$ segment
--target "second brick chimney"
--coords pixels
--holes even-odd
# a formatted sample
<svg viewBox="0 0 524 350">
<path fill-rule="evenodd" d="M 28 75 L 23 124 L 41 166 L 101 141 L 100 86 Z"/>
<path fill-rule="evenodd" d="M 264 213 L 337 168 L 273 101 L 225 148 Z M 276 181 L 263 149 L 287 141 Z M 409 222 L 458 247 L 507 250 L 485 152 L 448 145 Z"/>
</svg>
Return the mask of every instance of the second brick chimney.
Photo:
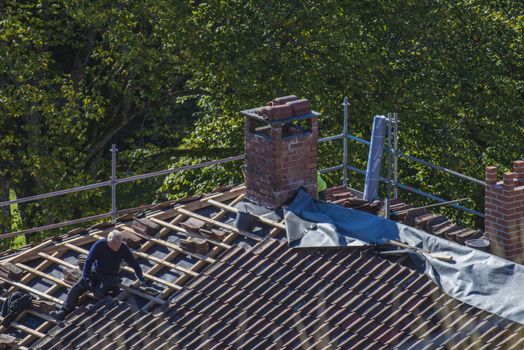
<svg viewBox="0 0 524 350">
<path fill-rule="evenodd" d="M 497 255 L 519 263 L 524 263 L 524 161 L 513 161 L 513 171 L 504 173 L 503 176 L 503 181 L 497 181 L 497 168 L 493 166 L 486 167 L 485 211 L 485 230 L 487 238 L 491 241 L 492 247 L 492 252 Z"/>
<path fill-rule="evenodd" d="M 244 171 L 246 187 L 246 198 L 269 208 L 278 208 L 297 192 L 298 188 L 304 188 L 311 196 L 316 196 L 317 148 L 318 129 L 317 118 L 319 114 L 311 110 L 311 105 L 309 101 L 304 99 L 299 99 L 295 96 L 286 96 L 269 101 L 268 106 L 242 111 L 245 116 L 245 166 Z"/>
</svg>

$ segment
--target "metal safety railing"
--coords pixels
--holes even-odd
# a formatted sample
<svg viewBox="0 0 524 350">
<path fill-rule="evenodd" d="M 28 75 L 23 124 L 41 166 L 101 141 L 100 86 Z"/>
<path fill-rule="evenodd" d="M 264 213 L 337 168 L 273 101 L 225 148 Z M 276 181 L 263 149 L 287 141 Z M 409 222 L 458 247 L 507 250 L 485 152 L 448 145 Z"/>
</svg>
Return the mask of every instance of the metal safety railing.
<svg viewBox="0 0 524 350">
<path fill-rule="evenodd" d="M 427 166 L 433 169 L 448 173 L 454 176 L 480 185 L 485 186 L 486 184 L 485 182 L 469 176 L 452 170 L 438 165 L 433 164 L 417 157 L 411 156 L 402 152 L 398 151 L 396 153 L 393 149 L 392 153 L 397 155 L 398 157 L 414 161 L 414 162 L 422 164 Z M 365 140 L 350 134 L 347 134 L 346 137 L 351 140 L 370 146 L 370 141 Z"/>
<path fill-rule="evenodd" d="M 136 208 L 132 208 L 121 210 L 117 210 L 117 204 L 116 187 L 118 184 L 136 181 L 154 177 L 163 176 L 178 172 L 198 169 L 210 166 L 244 159 L 243 155 L 229 157 L 227 158 L 169 169 L 122 178 L 116 178 L 116 154 L 117 152 L 116 145 L 112 145 L 111 151 L 112 153 L 112 173 L 111 180 L 57 191 L 47 193 L 38 195 L 25 197 L 8 201 L 0 202 L 0 207 L 7 206 L 14 204 L 22 203 L 74 193 L 109 186 L 111 186 L 112 200 L 112 207 L 110 212 L 81 218 L 63 222 L 51 224 L 9 233 L 0 234 L 0 239 L 15 237 L 15 236 L 59 228 L 104 218 L 110 217 L 114 220 L 120 215 L 138 210 Z M 155 205 L 141 206 L 140 209 L 144 209 L 148 207 L 152 207 Z"/>
<path fill-rule="evenodd" d="M 398 117 L 396 113 L 388 113 L 388 144 L 387 148 L 388 156 L 388 178 L 380 177 L 380 180 L 388 185 L 387 196 L 387 205 L 386 214 L 389 218 L 389 208 L 391 185 L 395 186 L 394 193 L 394 197 L 397 198 L 397 189 L 399 188 L 438 202 L 450 202 L 448 200 L 423 191 L 411 186 L 403 184 L 398 181 L 398 158 L 403 158 L 452 175 L 461 179 L 485 186 L 485 182 L 447 168 L 434 164 L 422 159 L 407 154 L 398 150 Z M 365 145 L 370 146 L 371 142 L 348 133 L 348 115 L 349 103 L 346 96 L 343 103 L 344 111 L 344 131 L 342 135 L 337 135 L 344 139 L 344 150 L 342 167 L 344 171 L 343 177 L 344 177 L 343 183 L 347 187 L 347 169 L 366 176 L 366 171 L 348 165 L 347 156 L 347 141 L 352 140 Z M 483 213 L 461 205 L 454 203 L 448 206 L 476 215 L 480 217 L 484 217 Z M 394 128 L 394 136 L 392 140 L 392 132 L 391 128 L 392 124 Z M 393 178 L 392 180 L 391 167 L 393 165 Z M 394 144 L 392 150 L 391 140 Z M 390 156 L 394 156 L 393 162 Z"/>
<path fill-rule="evenodd" d="M 111 211 L 109 212 L 58 223 L 51 224 L 10 233 L 0 234 L 0 239 L 13 237 L 19 235 L 54 229 L 109 217 L 116 221 L 116 216 L 138 210 L 135 207 L 118 211 L 117 200 L 117 185 L 155 177 L 168 175 L 178 172 L 197 169 L 244 159 L 244 155 L 241 155 L 190 165 L 122 178 L 117 178 L 116 169 L 118 148 L 113 144 L 111 148 L 111 180 L 57 191 L 0 202 L 0 207 L 40 200 L 103 187 L 111 186 Z M 387 152 L 394 157 L 393 170 L 393 179 L 391 179 L 391 160 L 389 156 L 388 169 L 388 178 L 379 178 L 382 182 L 395 187 L 395 197 L 399 188 L 439 202 L 447 202 L 448 200 L 398 182 L 398 174 L 397 159 L 400 157 L 452 175 L 461 179 L 485 186 L 485 182 L 424 160 L 399 151 L 397 141 L 398 123 L 395 112 L 394 135 L 394 150 L 388 140 Z M 355 141 L 369 146 L 370 142 L 348 133 L 349 119 L 349 108 L 350 104 L 346 96 L 343 103 L 344 118 L 343 123 L 343 133 L 319 139 L 319 143 L 339 140 L 343 140 L 343 155 L 342 164 L 319 170 L 322 174 L 342 170 L 343 174 L 343 186 L 347 187 L 347 170 L 366 175 L 366 171 L 348 165 L 348 141 Z M 455 203 L 449 206 L 481 217 L 485 214 Z M 155 205 L 147 205 L 139 208 L 151 207 Z M 391 129 L 387 135 L 391 138 Z M 389 196 L 390 188 L 387 189 Z"/>
</svg>

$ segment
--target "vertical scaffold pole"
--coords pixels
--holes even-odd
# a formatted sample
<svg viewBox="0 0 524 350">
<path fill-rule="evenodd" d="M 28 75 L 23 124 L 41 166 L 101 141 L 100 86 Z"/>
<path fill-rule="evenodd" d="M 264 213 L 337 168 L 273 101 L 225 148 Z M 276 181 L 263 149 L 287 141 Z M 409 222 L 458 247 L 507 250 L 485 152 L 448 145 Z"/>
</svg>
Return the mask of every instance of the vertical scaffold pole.
<svg viewBox="0 0 524 350">
<path fill-rule="evenodd" d="M 347 187 L 348 183 L 347 182 L 347 175 L 348 155 L 348 141 L 347 137 L 348 133 L 348 112 L 349 106 L 348 97 L 346 96 L 343 103 L 344 109 L 343 135 L 343 187 Z"/>
<path fill-rule="evenodd" d="M 387 121 L 388 143 L 388 168 L 387 187 L 386 210 L 386 218 L 389 219 L 390 215 L 390 202 L 391 198 L 392 176 L 392 141 L 391 143 L 392 131 L 391 129 L 392 125 L 392 113 L 388 113 Z"/>
<path fill-rule="evenodd" d="M 395 111 L 394 116 L 394 176 L 393 180 L 394 188 L 394 198 L 397 199 L 398 197 L 398 189 L 396 185 L 398 182 L 398 115 Z"/>
<path fill-rule="evenodd" d="M 116 144 L 112 144 L 111 149 L 111 162 L 112 166 L 111 183 L 111 190 L 112 207 L 111 209 L 112 219 L 114 222 L 117 218 L 117 207 L 116 188 L 117 184 L 116 179 L 116 160 L 118 149 L 116 148 Z"/>
</svg>

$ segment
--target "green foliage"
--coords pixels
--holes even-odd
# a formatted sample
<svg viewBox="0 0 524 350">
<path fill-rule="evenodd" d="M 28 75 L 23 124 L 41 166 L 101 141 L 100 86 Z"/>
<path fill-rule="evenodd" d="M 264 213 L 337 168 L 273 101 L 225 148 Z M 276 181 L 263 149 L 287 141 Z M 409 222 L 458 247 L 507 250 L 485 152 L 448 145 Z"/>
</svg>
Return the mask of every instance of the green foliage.
<svg viewBox="0 0 524 350">
<path fill-rule="evenodd" d="M 160 1 L 99 1 L 55 0 L 42 3 L 38 1 L 0 2 L 0 102 L 0 197 L 6 198 L 5 188 L 12 186 L 20 197 L 82 185 L 109 179 L 108 150 L 112 142 L 117 142 L 121 151 L 139 146 L 146 152 L 151 149 L 149 143 L 154 142 L 161 146 L 176 146 L 185 131 L 191 124 L 194 94 L 185 84 L 187 78 L 182 69 L 172 18 L 181 15 L 178 5 Z M 20 206 L 25 224 L 31 226 L 100 213 L 108 203 L 107 191 L 95 190 Z M 123 151 L 123 161 L 127 154 Z"/>
<path fill-rule="evenodd" d="M 119 150 L 118 177 L 241 154 L 243 150 L 243 120 L 238 111 L 259 106 L 277 96 L 293 94 L 310 99 L 315 109 L 321 113 L 320 136 L 336 135 L 342 131 L 342 98 L 348 95 L 350 102 L 350 132 L 368 140 L 374 114 L 400 113 L 400 147 L 408 153 L 481 179 L 485 164 L 501 164 L 506 167 L 524 154 L 524 85 L 523 6 L 521 1 L 455 0 L 388 1 L 372 0 L 350 2 L 337 0 L 315 1 L 236 0 L 222 1 L 95 1 L 61 0 L 44 1 L 0 1 L 0 199 L 8 198 L 8 188 L 13 188 L 20 197 L 106 180 L 110 177 L 109 144 L 117 143 Z M 239 161 L 206 169 L 172 174 L 162 184 L 155 180 L 119 187 L 123 208 L 145 201 L 142 192 L 155 193 L 158 200 L 207 191 L 218 185 L 242 182 Z M 107 188 L 21 205 L 24 226 L 29 227 L 107 211 L 110 202 Z M 409 162 L 401 161 L 400 181 L 449 199 L 471 196 L 477 209 L 483 210 L 483 189 Z M 325 167 L 341 164 L 342 150 L 340 140 L 320 145 L 320 166 Z M 349 163 L 364 170 L 368 148 L 350 141 Z M 350 171 L 349 185 L 362 190 L 362 177 Z M 8 211 L 1 210 L 0 219 L 1 232 L 10 228 Z M 340 184 L 341 171 L 325 176 L 329 184 Z M 402 197 L 416 199 L 401 191 Z"/>
<path fill-rule="evenodd" d="M 22 226 L 22 220 L 18 206 L 18 204 L 12 204 L 10 205 L 11 225 L 11 230 L 16 231 L 21 230 Z M 9 194 L 9 200 L 15 200 L 17 199 L 16 192 L 12 189 L 10 189 Z"/>
<path fill-rule="evenodd" d="M 18 206 L 18 204 L 11 204 L 10 207 L 11 225 L 11 229 L 13 232 L 18 231 L 22 229 L 22 220 Z M 21 235 L 16 237 L 12 240 L 11 247 L 15 249 L 22 246 L 26 245 L 26 239 L 25 235 Z M 17 199 L 16 192 L 10 188 L 9 195 L 9 200 L 13 200 Z"/>
<path fill-rule="evenodd" d="M 495 2 L 483 0 L 459 1 L 362 1 L 358 2 L 326 1 L 280 2 L 282 1 L 249 1 L 205 2 L 196 6 L 188 23 L 192 34 L 191 45 L 186 51 L 192 75 L 188 85 L 207 91 L 212 103 L 202 119 L 209 129 L 199 126 L 187 142 L 207 140 L 207 145 L 242 139 L 242 128 L 226 133 L 216 133 L 213 127 L 223 123 L 225 116 L 236 120 L 240 110 L 258 106 L 277 96 L 293 94 L 310 99 L 315 109 L 321 112 L 321 132 L 323 136 L 342 132 L 341 107 L 342 97 L 348 95 L 350 102 L 350 132 L 369 140 L 373 115 L 398 111 L 400 119 L 400 146 L 410 154 L 480 179 L 486 164 L 509 164 L 524 154 L 522 138 L 524 131 L 523 77 L 524 67 L 523 37 L 524 9 L 522 2 L 512 1 Z M 404 160 L 400 167 L 400 181 L 443 197 L 452 199 L 471 196 L 480 211 L 483 206 L 483 188 Z M 341 163 L 341 145 L 323 145 L 320 150 L 320 162 L 323 167 Z M 350 163 L 365 170 L 367 147 L 350 143 Z M 351 172 L 350 184 L 361 188 L 362 177 Z M 177 181 L 193 188 L 199 185 L 177 174 Z M 404 197 L 417 202 L 410 194 L 400 193 Z M 177 182 L 170 178 L 165 184 Z"/>
</svg>

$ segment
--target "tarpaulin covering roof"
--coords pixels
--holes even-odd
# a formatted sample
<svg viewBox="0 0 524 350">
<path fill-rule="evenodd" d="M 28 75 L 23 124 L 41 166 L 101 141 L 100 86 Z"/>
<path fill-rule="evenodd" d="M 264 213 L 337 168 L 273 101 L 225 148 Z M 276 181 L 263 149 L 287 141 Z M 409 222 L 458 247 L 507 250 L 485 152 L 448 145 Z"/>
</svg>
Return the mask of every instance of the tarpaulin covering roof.
<svg viewBox="0 0 524 350">
<path fill-rule="evenodd" d="M 315 200 L 304 191 L 300 191 L 292 202 L 287 208 L 285 216 L 287 236 L 290 246 L 298 248 L 360 246 L 371 244 L 382 244 L 388 240 L 400 241 L 434 254 L 425 253 L 421 250 L 413 250 L 411 255 L 419 269 L 432 279 L 447 294 L 466 303 L 520 323 L 524 324 L 524 266 L 478 250 L 463 246 L 402 224 L 363 212 Z M 453 257 L 451 262 L 441 260 L 435 257 L 437 254 Z"/>
</svg>

